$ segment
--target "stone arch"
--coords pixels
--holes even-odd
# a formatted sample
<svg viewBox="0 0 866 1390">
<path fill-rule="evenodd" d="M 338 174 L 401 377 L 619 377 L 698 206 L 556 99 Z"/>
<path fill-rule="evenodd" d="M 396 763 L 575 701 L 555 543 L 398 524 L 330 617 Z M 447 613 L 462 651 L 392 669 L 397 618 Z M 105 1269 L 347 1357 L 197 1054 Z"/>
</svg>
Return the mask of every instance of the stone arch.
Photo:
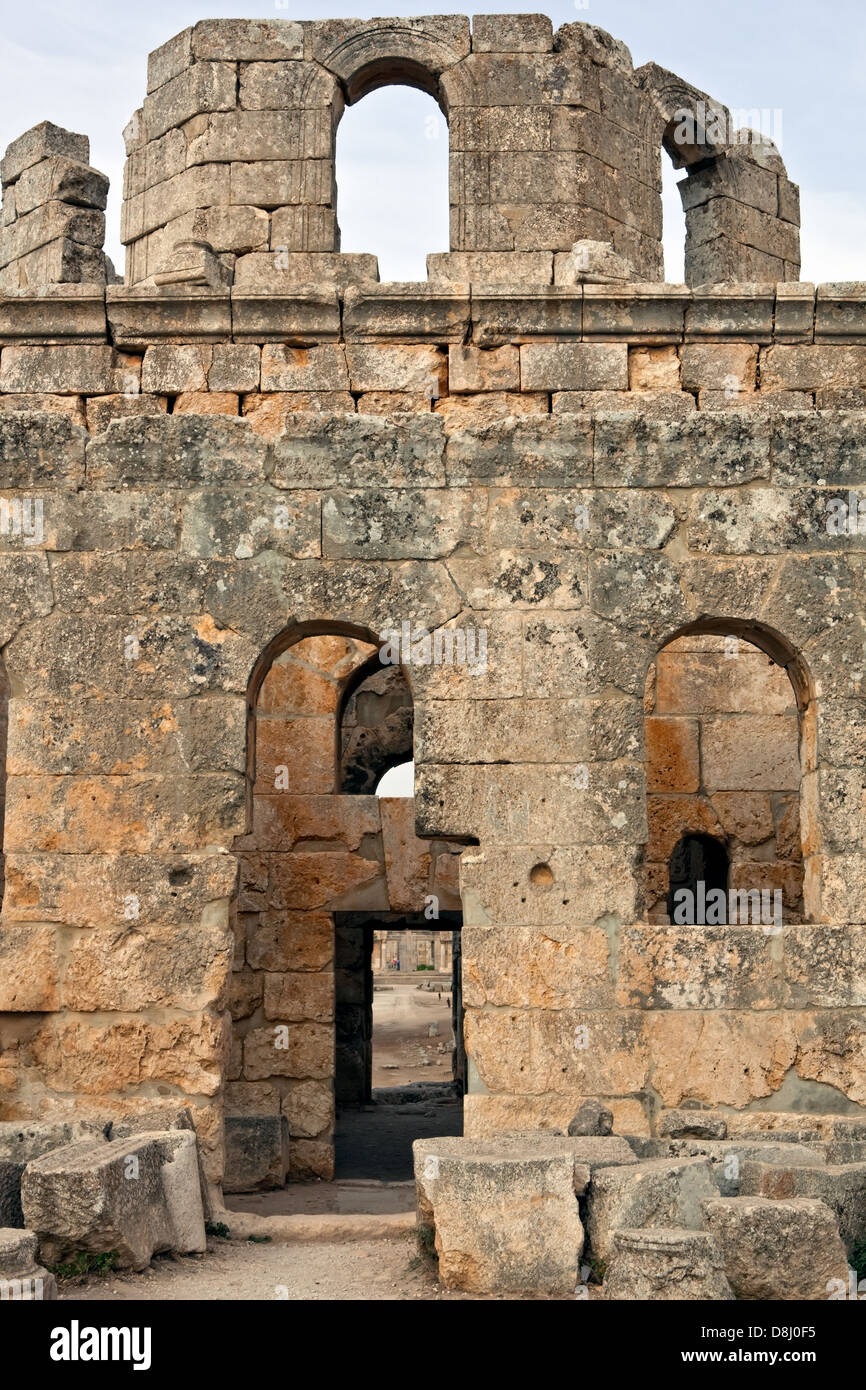
<svg viewBox="0 0 866 1390">
<path fill-rule="evenodd" d="M 427 898 L 445 883 L 445 919 L 460 917 L 454 860 L 463 846 L 417 840 L 411 799 L 380 800 L 364 785 L 348 796 L 342 782 L 339 731 L 347 706 L 365 684 L 388 672 L 411 710 L 411 691 L 404 671 L 380 662 L 378 634 L 365 625 L 335 620 L 309 620 L 288 625 L 269 641 L 251 670 L 247 699 L 247 829 L 233 847 L 239 861 L 239 885 L 231 916 L 236 946 L 231 985 L 232 1049 L 225 1090 L 226 1191 L 234 1192 L 281 1186 L 289 1175 L 299 1180 L 330 1178 L 334 1171 L 337 1080 L 352 1059 L 365 1063 L 344 1073 L 368 1084 L 372 1019 L 371 931 L 357 922 L 404 920 L 422 926 Z"/>
<path fill-rule="evenodd" d="M 343 87 L 346 103 L 351 105 L 378 87 L 397 84 L 415 87 L 434 97 L 447 117 L 447 108 L 440 82 L 443 73 L 468 54 L 468 30 L 465 44 L 457 31 L 449 37 L 422 21 L 398 21 L 359 23 L 347 22 L 348 33 L 330 46 L 325 43 L 317 46 L 316 56 L 319 62 L 338 77 Z"/>
<path fill-rule="evenodd" d="M 644 865 L 647 913 L 658 922 L 662 899 L 669 905 L 671 852 L 687 836 L 710 836 L 726 847 L 731 865 L 731 888 L 746 887 L 750 870 L 759 888 L 777 887 L 783 896 L 787 922 L 812 921 L 820 919 L 820 867 L 816 817 L 816 711 L 813 678 L 802 656 L 779 630 L 753 620 L 705 616 L 664 633 L 648 668 L 645 697 L 648 838 Z M 758 662 L 761 654 L 770 660 L 765 670 Z M 737 767 L 736 751 L 740 750 L 744 766 Z"/>
</svg>

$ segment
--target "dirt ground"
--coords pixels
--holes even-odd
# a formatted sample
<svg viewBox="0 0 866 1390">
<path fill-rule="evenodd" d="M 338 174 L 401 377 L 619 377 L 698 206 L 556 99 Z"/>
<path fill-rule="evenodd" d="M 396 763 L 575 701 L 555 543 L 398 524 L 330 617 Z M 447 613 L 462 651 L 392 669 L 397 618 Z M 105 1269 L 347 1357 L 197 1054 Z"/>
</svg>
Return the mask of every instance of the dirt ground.
<svg viewBox="0 0 866 1390">
<path fill-rule="evenodd" d="M 374 1088 L 402 1085 L 416 1081 L 443 1081 L 451 1079 L 454 1038 L 451 1020 L 450 987 L 437 991 L 418 989 L 418 976 L 393 974 L 376 975 L 373 1002 L 373 1073 L 372 1084 Z M 437 1035 L 429 1036 L 431 1025 L 438 1030 Z"/>
<path fill-rule="evenodd" d="M 68 1286 L 59 1291 L 61 1301 L 200 1300 L 250 1301 L 263 1300 L 364 1301 L 413 1300 L 446 1301 L 475 1300 L 475 1296 L 442 1291 L 430 1266 L 419 1258 L 413 1236 L 391 1239 L 289 1244 L 271 1244 L 212 1240 L 207 1256 L 178 1258 L 156 1257 L 151 1268 L 139 1274 L 111 1275 L 82 1286 Z"/>
</svg>

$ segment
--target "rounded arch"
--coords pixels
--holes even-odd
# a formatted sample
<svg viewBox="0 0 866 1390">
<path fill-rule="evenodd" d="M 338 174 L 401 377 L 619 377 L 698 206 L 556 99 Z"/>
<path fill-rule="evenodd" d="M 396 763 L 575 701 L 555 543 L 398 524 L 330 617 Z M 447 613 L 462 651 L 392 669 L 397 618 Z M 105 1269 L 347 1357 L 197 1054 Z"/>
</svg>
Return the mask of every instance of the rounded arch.
<svg viewBox="0 0 866 1390">
<path fill-rule="evenodd" d="M 784 669 L 793 687 L 799 713 L 804 714 L 814 699 L 814 682 L 809 668 L 803 656 L 783 634 L 769 625 L 755 620 L 709 615 L 705 615 L 668 632 L 658 643 L 656 654 L 675 640 L 687 636 L 701 634 L 725 637 L 734 636 L 762 650 L 774 664 Z M 654 658 L 647 665 L 647 674 Z"/>
<path fill-rule="evenodd" d="M 447 117 L 447 103 L 440 79 L 445 71 L 455 66 L 468 52 L 468 46 L 443 36 L 442 32 L 418 24 L 389 21 L 380 25 L 364 26 L 317 56 L 320 63 L 339 78 L 344 92 L 346 104 L 351 105 L 373 90 L 386 85 L 400 84 L 415 87 L 433 96 Z"/>
<path fill-rule="evenodd" d="M 686 840 L 720 843 L 729 853 L 733 888 L 741 888 L 744 873 L 781 890 L 792 922 L 820 920 L 820 848 L 818 828 L 817 717 L 814 680 L 806 660 L 784 633 L 769 625 L 752 619 L 707 614 L 664 632 L 646 669 L 644 705 L 647 769 L 648 838 L 643 862 L 649 920 L 658 920 L 650 909 L 672 890 L 673 851 Z M 700 637 L 724 639 L 724 643 L 680 642 Z M 768 659 L 769 667 L 757 660 L 759 652 Z M 740 642 L 752 651 L 744 655 Z"/>
<path fill-rule="evenodd" d="M 290 624 L 274 635 L 262 650 L 251 670 L 247 686 L 246 705 L 246 830 L 248 834 L 252 824 L 253 800 L 256 760 L 257 703 L 263 682 L 275 661 L 294 646 L 308 638 L 320 636 L 336 636 L 372 645 L 377 649 L 349 674 L 340 693 L 335 719 L 335 756 L 339 777 L 342 782 L 340 735 L 348 702 L 363 683 L 376 673 L 390 668 L 380 660 L 381 635 L 366 625 L 331 619 L 314 619 Z M 407 691 L 410 705 L 414 710 L 414 698 L 411 681 L 407 667 L 401 663 L 398 668 Z M 406 759 L 405 755 L 395 748 L 393 760 L 388 767 Z"/>
</svg>

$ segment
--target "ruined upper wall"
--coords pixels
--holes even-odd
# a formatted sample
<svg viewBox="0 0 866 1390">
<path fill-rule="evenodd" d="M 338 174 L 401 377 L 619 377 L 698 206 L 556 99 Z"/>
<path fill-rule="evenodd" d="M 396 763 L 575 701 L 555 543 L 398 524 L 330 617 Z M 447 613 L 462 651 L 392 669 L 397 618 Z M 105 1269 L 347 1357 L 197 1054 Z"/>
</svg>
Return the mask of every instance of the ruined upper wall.
<svg viewBox="0 0 866 1390">
<path fill-rule="evenodd" d="M 209 20 L 188 28 L 150 55 L 147 97 L 128 125 L 122 237 L 128 248 L 126 284 L 194 275 L 211 251 L 217 256 L 204 270 L 210 282 L 268 291 L 290 283 L 365 283 L 379 278 L 374 256 L 340 255 L 334 168 L 336 130 L 344 108 L 383 84 L 407 83 L 433 95 L 449 124 L 451 228 L 450 253 L 429 257 L 429 279 L 454 282 L 567 283 L 575 269 L 556 257 L 584 238 L 610 244 L 639 281 L 662 279 L 661 148 L 690 173 L 681 187 L 687 218 L 686 279 L 691 284 L 736 280 L 790 281 L 800 278 L 797 193 L 776 150 L 733 130 L 728 109 L 651 63 L 635 72 L 626 46 L 594 26 L 568 23 L 555 33 L 544 15 L 463 16 L 363 20 Z"/>
</svg>

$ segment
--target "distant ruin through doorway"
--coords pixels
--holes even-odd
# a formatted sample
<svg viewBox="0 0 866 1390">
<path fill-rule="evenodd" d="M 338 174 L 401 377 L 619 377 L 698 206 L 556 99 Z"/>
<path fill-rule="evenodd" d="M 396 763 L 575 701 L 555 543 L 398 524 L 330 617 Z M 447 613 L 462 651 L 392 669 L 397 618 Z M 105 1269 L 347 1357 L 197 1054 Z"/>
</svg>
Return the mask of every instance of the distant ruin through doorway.
<svg viewBox="0 0 866 1390">
<path fill-rule="evenodd" d="M 462 1134 L 462 1099 L 466 1085 L 460 957 L 461 913 L 448 911 L 432 922 L 421 913 L 335 914 L 336 1119 L 335 1177 L 346 1179 L 410 1180 L 413 1139 Z"/>
</svg>

